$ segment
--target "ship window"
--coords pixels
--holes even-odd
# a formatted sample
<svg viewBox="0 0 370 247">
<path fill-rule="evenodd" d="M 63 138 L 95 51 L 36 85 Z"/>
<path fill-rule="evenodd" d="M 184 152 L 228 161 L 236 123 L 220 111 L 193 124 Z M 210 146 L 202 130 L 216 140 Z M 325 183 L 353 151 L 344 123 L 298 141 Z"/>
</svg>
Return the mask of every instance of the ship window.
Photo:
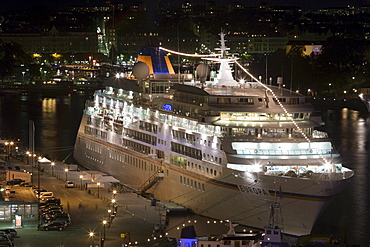
<svg viewBox="0 0 370 247">
<path fill-rule="evenodd" d="M 209 168 L 207 166 L 206 170 L 206 173 L 209 173 Z"/>
<path fill-rule="evenodd" d="M 230 104 L 231 102 L 231 98 L 217 98 L 217 104 Z"/>
<path fill-rule="evenodd" d="M 202 185 L 202 191 L 204 192 L 205 191 L 205 187 L 203 183 Z"/>
<path fill-rule="evenodd" d="M 213 169 L 210 169 L 210 174 L 213 174 Z"/>
<path fill-rule="evenodd" d="M 182 176 L 180 176 L 180 183 L 182 183 Z"/>
<path fill-rule="evenodd" d="M 299 104 L 299 98 L 290 98 L 290 102 L 288 102 L 292 105 L 296 105 Z"/>
</svg>

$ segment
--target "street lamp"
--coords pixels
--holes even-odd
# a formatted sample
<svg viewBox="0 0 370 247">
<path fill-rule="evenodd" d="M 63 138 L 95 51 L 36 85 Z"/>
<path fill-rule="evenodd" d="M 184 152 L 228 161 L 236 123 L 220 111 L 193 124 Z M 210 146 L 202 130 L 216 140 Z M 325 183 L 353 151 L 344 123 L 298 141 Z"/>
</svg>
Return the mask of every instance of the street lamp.
<svg viewBox="0 0 370 247">
<path fill-rule="evenodd" d="M 112 191 L 113 195 L 113 199 L 115 199 L 117 194 L 117 190 L 114 190 Z"/>
<path fill-rule="evenodd" d="M 99 199 L 99 194 L 100 182 L 97 183 L 98 188 L 97 186 L 98 190 L 98 197 Z"/>
<path fill-rule="evenodd" d="M 55 162 L 51 162 L 52 176 L 54 176 L 54 170 Z"/>
<path fill-rule="evenodd" d="M 37 155 L 35 154 L 31 155 L 33 156 L 32 161 L 32 166 L 35 166 L 34 162 Z"/>
<path fill-rule="evenodd" d="M 105 242 L 106 234 L 106 229 L 105 229 L 107 222 L 107 220 L 103 220 L 102 222 L 103 224 L 103 239 Z"/>
<path fill-rule="evenodd" d="M 14 144 L 14 142 L 10 141 L 12 142 L 5 142 L 5 144 L 7 147 L 7 158 L 9 161 L 11 149 L 12 144 L 13 146 Z"/>
<path fill-rule="evenodd" d="M 27 164 L 29 164 L 29 162 L 30 152 L 28 151 L 26 151 L 27 160 Z"/>
<path fill-rule="evenodd" d="M 90 246 L 93 247 L 94 245 L 94 232 L 90 232 L 89 235 L 90 239 L 91 238 L 90 242 L 91 242 Z"/>
<path fill-rule="evenodd" d="M 116 199 L 112 199 L 111 201 L 112 205 L 112 211 L 115 216 L 116 213 L 116 209 L 115 202 L 116 204 Z"/>
<path fill-rule="evenodd" d="M 68 168 L 65 168 L 64 172 L 65 170 L 65 181 L 68 181 Z"/>
<path fill-rule="evenodd" d="M 110 209 L 108 209 L 109 222 L 109 226 L 110 225 L 112 221 L 111 218 L 112 220 L 111 214 L 112 210 Z"/>
<path fill-rule="evenodd" d="M 81 175 L 79 176 L 80 180 L 80 185 L 82 191 L 82 183 L 83 175 Z"/>
</svg>

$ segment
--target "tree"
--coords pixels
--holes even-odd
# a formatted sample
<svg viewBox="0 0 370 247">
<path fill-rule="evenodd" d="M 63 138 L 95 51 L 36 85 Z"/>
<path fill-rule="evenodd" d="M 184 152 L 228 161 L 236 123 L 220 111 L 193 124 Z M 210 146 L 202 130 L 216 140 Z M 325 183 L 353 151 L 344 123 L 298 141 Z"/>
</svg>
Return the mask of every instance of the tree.
<svg viewBox="0 0 370 247">
<path fill-rule="evenodd" d="M 27 61 L 29 61 L 28 57 L 19 44 L 15 43 L 1 43 L 0 46 L 0 76 L 3 82 L 6 76 L 10 76 L 12 75 L 14 70 L 14 66 L 18 66 Z"/>
<path fill-rule="evenodd" d="M 358 40 L 333 36 L 327 39 L 322 48 L 322 53 L 315 62 L 314 65 L 317 81 L 319 81 L 322 89 L 327 88 L 327 83 L 330 83 L 339 90 L 348 89 L 359 84 L 366 79 L 365 77 L 368 67 L 364 66 L 367 61 L 367 52 L 369 49 L 369 42 L 365 40 Z"/>
</svg>

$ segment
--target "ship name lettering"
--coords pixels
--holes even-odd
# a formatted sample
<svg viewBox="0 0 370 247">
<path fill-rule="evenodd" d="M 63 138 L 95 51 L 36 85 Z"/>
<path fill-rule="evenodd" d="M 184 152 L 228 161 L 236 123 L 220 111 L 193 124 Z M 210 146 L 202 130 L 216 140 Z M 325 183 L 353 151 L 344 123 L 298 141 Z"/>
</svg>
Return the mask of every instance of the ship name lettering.
<svg viewBox="0 0 370 247">
<path fill-rule="evenodd" d="M 240 191 L 247 193 L 251 193 L 259 195 L 266 195 L 267 197 L 268 193 L 264 190 L 266 189 L 257 188 L 250 186 L 238 185 Z"/>
</svg>

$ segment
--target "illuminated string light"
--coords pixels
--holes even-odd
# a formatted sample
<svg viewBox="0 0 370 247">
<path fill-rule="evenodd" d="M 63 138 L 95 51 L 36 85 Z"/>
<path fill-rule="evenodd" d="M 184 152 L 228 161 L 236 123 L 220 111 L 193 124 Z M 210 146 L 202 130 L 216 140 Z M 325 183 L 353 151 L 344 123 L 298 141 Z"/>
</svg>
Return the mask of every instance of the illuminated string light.
<svg viewBox="0 0 370 247">
<path fill-rule="evenodd" d="M 274 94 L 273 90 L 268 87 L 255 77 L 238 62 L 235 59 L 235 64 L 236 64 L 246 73 L 253 79 L 257 82 L 267 90 L 273 95 L 273 97 L 282 109 L 287 116 L 289 120 L 293 123 L 297 130 L 301 133 L 305 140 L 309 143 L 311 143 L 311 141 L 303 131 L 292 117 L 292 116 L 282 104 L 279 100 L 275 93 Z M 321 153 L 319 153 L 320 157 L 324 160 L 324 163 L 329 163 L 326 159 Z"/>
<path fill-rule="evenodd" d="M 158 48 L 161 50 L 165 50 L 163 51 L 169 52 L 174 54 L 179 55 L 190 57 L 214 57 L 221 56 L 221 54 L 211 54 L 207 55 L 195 54 L 191 54 L 183 53 L 171 50 L 161 47 Z"/>
</svg>

